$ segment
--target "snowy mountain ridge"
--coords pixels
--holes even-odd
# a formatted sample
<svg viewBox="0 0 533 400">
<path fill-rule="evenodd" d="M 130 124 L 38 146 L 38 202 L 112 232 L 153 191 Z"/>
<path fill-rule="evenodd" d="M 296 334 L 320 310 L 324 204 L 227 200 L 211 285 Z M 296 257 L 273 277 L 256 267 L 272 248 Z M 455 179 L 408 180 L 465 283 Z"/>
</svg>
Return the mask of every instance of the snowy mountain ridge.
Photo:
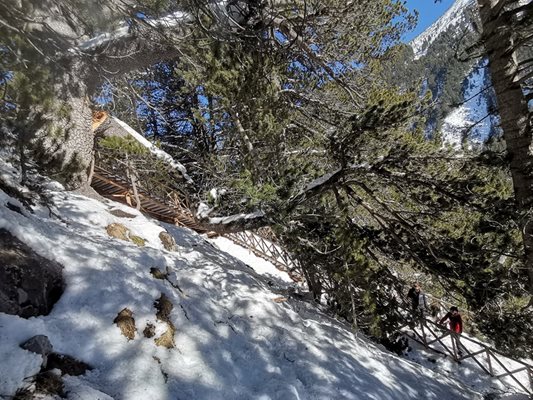
<svg viewBox="0 0 533 400">
<path fill-rule="evenodd" d="M 424 74 L 425 82 L 423 91 L 430 90 L 435 104 L 432 115 L 428 119 L 426 133 L 429 138 L 439 133 L 443 145 L 459 151 L 480 147 L 490 136 L 499 134 L 499 118 L 494 114 L 495 100 L 486 59 L 459 61 L 455 55 L 457 45 L 464 46 L 476 40 L 478 34 L 470 27 L 475 17 L 476 5 L 474 0 L 456 0 L 446 13 L 417 37 L 409 43 L 413 51 L 412 64 Z M 468 31 L 469 35 L 463 35 Z"/>
<path fill-rule="evenodd" d="M 425 55 L 426 54 L 426 50 L 437 37 L 444 31 L 452 27 L 459 25 L 465 21 L 464 10 L 469 6 L 474 3 L 475 0 L 456 0 L 452 6 L 435 22 L 428 28 L 414 39 L 410 43 L 414 53 L 415 60 Z"/>
</svg>

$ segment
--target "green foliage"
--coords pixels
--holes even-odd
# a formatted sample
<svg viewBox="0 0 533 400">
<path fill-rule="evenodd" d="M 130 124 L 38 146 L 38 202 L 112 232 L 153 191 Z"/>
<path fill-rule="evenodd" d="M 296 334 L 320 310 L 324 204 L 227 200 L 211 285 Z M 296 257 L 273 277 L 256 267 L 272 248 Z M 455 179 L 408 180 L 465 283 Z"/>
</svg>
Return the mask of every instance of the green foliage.
<svg viewBox="0 0 533 400">
<path fill-rule="evenodd" d="M 477 321 L 480 330 L 494 340 L 497 348 L 510 354 L 520 358 L 524 356 L 524 351 L 529 352 L 533 351 L 533 337 L 530 332 L 533 332 L 533 325 L 531 317 L 533 310 L 527 306 L 528 299 L 524 297 L 516 297 L 504 295 L 497 301 L 488 303 L 482 310 Z"/>
<path fill-rule="evenodd" d="M 120 153 L 124 155 L 128 154 L 129 155 L 140 156 L 149 154 L 149 150 L 139 142 L 135 138 L 131 136 L 122 137 L 118 136 L 108 136 L 99 140 L 99 146 L 105 150 L 110 151 L 114 153 Z"/>
<path fill-rule="evenodd" d="M 271 203 L 275 201 L 277 197 L 277 192 L 275 187 L 271 184 L 266 183 L 256 184 L 252 181 L 252 176 L 251 171 L 245 170 L 240 177 L 233 182 L 235 189 L 244 195 L 248 200 L 250 206 L 258 206 Z"/>
</svg>

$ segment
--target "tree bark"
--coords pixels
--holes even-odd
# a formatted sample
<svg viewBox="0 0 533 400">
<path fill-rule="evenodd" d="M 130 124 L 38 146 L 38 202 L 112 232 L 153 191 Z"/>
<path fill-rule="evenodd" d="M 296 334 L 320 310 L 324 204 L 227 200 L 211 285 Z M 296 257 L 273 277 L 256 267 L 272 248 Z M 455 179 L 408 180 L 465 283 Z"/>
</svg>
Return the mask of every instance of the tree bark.
<svg viewBox="0 0 533 400">
<path fill-rule="evenodd" d="M 493 84 L 496 94 L 503 135 L 507 148 L 516 203 L 522 217 L 520 225 L 524 247 L 525 263 L 527 267 L 529 282 L 529 292 L 533 296 L 533 215 L 531 214 L 533 205 L 533 172 L 532 133 L 527 102 L 520 84 L 515 79 L 518 68 L 518 63 L 516 55 L 517 38 L 518 32 L 512 28 L 509 13 L 503 14 L 505 5 L 513 2 L 506 0 L 478 0 L 479 9 L 483 28 L 482 39 L 485 45 Z"/>
</svg>

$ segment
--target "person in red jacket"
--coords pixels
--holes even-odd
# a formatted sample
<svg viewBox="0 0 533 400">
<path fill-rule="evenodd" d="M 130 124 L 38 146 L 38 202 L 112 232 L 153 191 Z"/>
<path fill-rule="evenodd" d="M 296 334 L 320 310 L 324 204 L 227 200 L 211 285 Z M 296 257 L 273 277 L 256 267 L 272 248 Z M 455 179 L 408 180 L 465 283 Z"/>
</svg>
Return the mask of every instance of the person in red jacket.
<svg viewBox="0 0 533 400">
<path fill-rule="evenodd" d="M 458 353 L 459 359 L 462 355 L 461 345 L 459 337 L 463 330 L 462 318 L 459 312 L 457 307 L 452 306 L 449 311 L 439 322 L 439 324 L 443 324 L 447 320 L 449 320 L 449 329 L 453 332 L 452 337 L 452 342 L 454 349 L 454 357 L 457 361 L 458 357 L 457 356 Z"/>
<path fill-rule="evenodd" d="M 449 319 L 450 323 L 449 322 L 450 330 L 458 334 L 462 334 L 463 328 L 462 318 L 459 312 L 457 307 L 453 306 L 452 306 L 449 311 L 438 323 L 442 325 L 445 321 Z"/>
</svg>

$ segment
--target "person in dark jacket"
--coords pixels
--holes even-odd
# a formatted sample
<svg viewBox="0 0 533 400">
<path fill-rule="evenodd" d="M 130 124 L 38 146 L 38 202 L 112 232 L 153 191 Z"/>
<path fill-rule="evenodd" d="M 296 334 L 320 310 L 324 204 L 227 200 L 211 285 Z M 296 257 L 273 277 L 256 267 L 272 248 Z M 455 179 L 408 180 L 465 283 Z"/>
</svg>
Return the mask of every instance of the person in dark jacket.
<svg viewBox="0 0 533 400">
<path fill-rule="evenodd" d="M 420 284 L 416 281 L 412 286 L 408 292 L 407 297 L 410 303 L 412 310 L 415 311 L 418 307 L 418 294 L 420 291 Z"/>
<path fill-rule="evenodd" d="M 415 313 L 419 313 L 423 315 L 428 308 L 426 297 L 425 293 L 422 291 L 420 283 L 416 282 L 408 292 L 407 297 L 410 301 L 412 310 Z"/>
<path fill-rule="evenodd" d="M 452 306 L 449 311 L 438 323 L 442 325 L 447 320 L 449 320 L 449 327 L 452 332 L 452 343 L 454 347 L 454 357 L 457 359 L 457 353 L 459 357 L 463 356 L 462 355 L 461 345 L 459 337 L 463 330 L 463 325 L 462 318 L 459 312 L 457 307 Z M 457 351 L 456 355 L 455 351 Z"/>
<path fill-rule="evenodd" d="M 428 307 L 425 293 L 422 291 L 421 286 L 417 281 L 413 286 L 408 292 L 407 297 L 410 300 L 413 319 L 411 323 L 412 327 L 419 323 L 423 325 L 423 320 Z"/>
</svg>

